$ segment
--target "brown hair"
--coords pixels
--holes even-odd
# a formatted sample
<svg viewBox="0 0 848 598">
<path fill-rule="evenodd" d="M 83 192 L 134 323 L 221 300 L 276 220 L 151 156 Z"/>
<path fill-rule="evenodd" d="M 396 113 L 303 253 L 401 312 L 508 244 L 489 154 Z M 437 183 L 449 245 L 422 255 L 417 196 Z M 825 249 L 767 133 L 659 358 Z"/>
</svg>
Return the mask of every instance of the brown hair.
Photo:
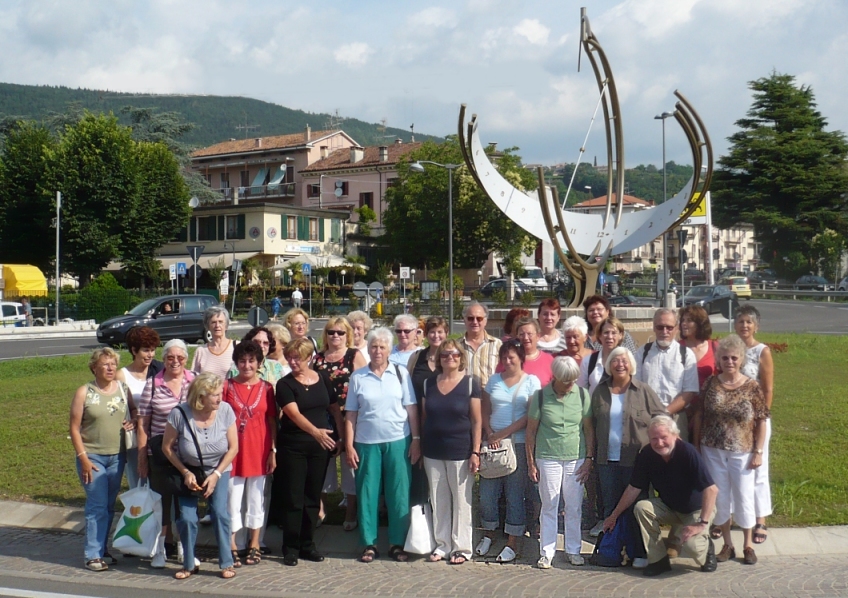
<svg viewBox="0 0 848 598">
<path fill-rule="evenodd" d="M 467 356 L 465 351 L 456 339 L 446 339 L 439 347 L 439 353 L 449 350 L 455 350 L 459 351 L 459 370 L 463 371 L 467 370 L 468 364 Z M 440 355 L 437 367 L 437 371 L 442 371 L 441 362 L 441 357 Z"/>
<path fill-rule="evenodd" d="M 513 326 L 515 321 L 521 319 L 531 316 L 531 312 L 527 309 L 518 307 L 512 309 L 507 313 L 504 324 L 503 329 L 504 334 L 509 335 L 513 335 Z"/>
<path fill-rule="evenodd" d="M 695 339 L 701 341 L 705 341 L 710 339 L 712 335 L 712 329 L 710 319 L 706 311 L 702 306 L 694 305 L 690 305 L 680 309 L 678 315 L 678 321 L 681 323 L 684 317 L 688 317 L 696 325 Z"/>
</svg>

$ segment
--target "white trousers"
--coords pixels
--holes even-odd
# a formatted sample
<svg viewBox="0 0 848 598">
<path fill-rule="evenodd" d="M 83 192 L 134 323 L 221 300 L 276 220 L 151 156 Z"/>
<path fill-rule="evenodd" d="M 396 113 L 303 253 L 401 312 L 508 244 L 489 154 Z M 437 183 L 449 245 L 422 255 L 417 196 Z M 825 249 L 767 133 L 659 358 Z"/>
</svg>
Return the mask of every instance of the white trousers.
<svg viewBox="0 0 848 598">
<path fill-rule="evenodd" d="M 473 476 L 469 476 L 468 460 L 459 461 L 431 459 L 424 457 L 424 466 L 430 489 L 430 498 L 433 514 L 433 523 L 436 546 L 434 552 L 444 557 L 449 554 L 458 553 L 470 560 L 472 555 L 472 513 L 471 506 L 474 482 Z"/>
<path fill-rule="evenodd" d="M 339 488 L 338 480 L 337 461 L 341 460 L 341 484 L 342 492 L 346 495 L 356 495 L 355 472 L 348 465 L 344 453 L 338 457 L 330 457 L 324 482 L 322 493 L 329 493 L 334 492 Z"/>
<path fill-rule="evenodd" d="M 764 421 L 766 427 L 761 466 L 754 471 L 755 487 L 754 493 L 756 517 L 769 517 L 772 513 L 772 505 L 769 476 L 769 447 L 772 430 L 771 419 L 769 418 Z"/>
<path fill-rule="evenodd" d="M 231 530 L 234 534 L 244 527 L 250 529 L 261 529 L 265 522 L 264 495 L 266 475 L 249 477 L 232 477 L 228 492 L 228 505 L 231 521 Z M 246 500 L 246 516 L 242 519 L 242 505 Z"/>
<path fill-rule="evenodd" d="M 565 461 L 542 459 L 537 459 L 537 467 L 539 474 L 539 490 L 541 501 L 540 526 L 540 555 L 553 559 L 555 554 L 558 529 L 557 521 L 560 496 L 562 496 L 565 506 L 565 531 L 564 543 L 567 554 L 580 554 L 582 544 L 581 527 L 583 492 L 583 484 L 577 481 L 576 473 L 584 461 L 583 459 Z"/>
<path fill-rule="evenodd" d="M 702 445 L 701 450 L 702 457 L 719 491 L 716 503 L 716 513 L 714 519 L 715 525 L 722 525 L 730 519 L 732 510 L 734 521 L 740 528 L 749 529 L 755 525 L 754 488 L 754 470 L 749 468 L 752 454 L 747 452 L 739 453 L 708 447 Z"/>
</svg>

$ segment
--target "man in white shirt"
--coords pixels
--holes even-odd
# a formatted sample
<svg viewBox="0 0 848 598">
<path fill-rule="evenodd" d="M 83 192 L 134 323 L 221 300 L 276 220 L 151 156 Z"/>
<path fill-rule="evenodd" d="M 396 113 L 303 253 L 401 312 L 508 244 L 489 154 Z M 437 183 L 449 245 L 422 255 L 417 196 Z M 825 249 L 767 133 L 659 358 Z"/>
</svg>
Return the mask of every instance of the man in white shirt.
<svg viewBox="0 0 848 598">
<path fill-rule="evenodd" d="M 292 299 L 292 303 L 295 308 L 300 308 L 302 304 L 303 296 L 302 292 L 301 292 L 300 288 L 296 288 L 293 292 L 291 297 Z"/>
<path fill-rule="evenodd" d="M 638 368 L 635 378 L 651 387 L 656 393 L 678 425 L 683 440 L 688 442 L 688 420 L 684 410 L 689 403 L 696 397 L 699 390 L 697 370 L 697 360 L 692 350 L 678 343 L 675 339 L 678 324 L 676 311 L 668 308 L 660 308 L 655 313 L 653 320 L 653 329 L 656 340 L 639 348 L 635 356 Z"/>
</svg>

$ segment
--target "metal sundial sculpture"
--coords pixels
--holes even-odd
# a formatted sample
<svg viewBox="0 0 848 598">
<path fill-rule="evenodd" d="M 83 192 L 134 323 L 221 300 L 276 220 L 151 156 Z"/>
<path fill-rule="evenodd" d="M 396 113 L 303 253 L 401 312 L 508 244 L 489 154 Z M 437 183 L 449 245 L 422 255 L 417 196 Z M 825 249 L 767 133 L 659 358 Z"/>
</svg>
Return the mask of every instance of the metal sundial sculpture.
<svg viewBox="0 0 848 598">
<path fill-rule="evenodd" d="M 516 188 L 504 178 L 490 161 L 480 140 L 477 116 L 473 115 L 465 130 L 466 104 L 461 106 L 458 124 L 458 134 L 465 162 L 478 184 L 505 214 L 527 232 L 539 238 L 550 238 L 559 259 L 575 280 L 575 295 L 570 307 L 578 307 L 586 297 L 594 293 L 599 275 L 610 256 L 629 252 L 655 239 L 689 217 L 709 188 L 713 170 L 713 154 L 709 137 L 700 117 L 685 97 L 678 91 L 673 92 L 678 99 L 674 115 L 692 147 L 694 175 L 679 193 L 658 206 L 639 211 L 623 213 L 624 165 L 623 129 L 616 86 L 606 54 L 591 29 L 584 8 L 581 12 L 581 46 L 592 66 L 600 93 L 599 105 L 603 108 L 608 165 L 608 187 L 606 209 L 603 214 L 586 214 L 562 210 L 556 188 L 551 188 L 552 197 L 548 198 L 542 167 L 538 169 L 539 187 L 537 192 L 526 193 Z"/>
</svg>

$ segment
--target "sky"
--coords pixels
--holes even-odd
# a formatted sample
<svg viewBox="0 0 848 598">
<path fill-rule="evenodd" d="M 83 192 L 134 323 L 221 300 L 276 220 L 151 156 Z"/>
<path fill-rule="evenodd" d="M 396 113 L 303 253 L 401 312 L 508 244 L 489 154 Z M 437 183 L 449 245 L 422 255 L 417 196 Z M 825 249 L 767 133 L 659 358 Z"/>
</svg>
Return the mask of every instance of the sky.
<svg viewBox="0 0 848 598">
<path fill-rule="evenodd" d="M 811 86 L 830 129 L 848 130 L 844 98 L 848 92 L 848 2 L 841 0 L 459 0 L 450 1 L 298 0 L 2 0 L 0 16 L 0 81 L 145 93 L 231 95 L 251 97 L 310 112 L 333 113 L 399 128 L 436 135 L 455 134 L 460 103 L 478 115 L 482 141 L 518 147 L 525 163 L 576 162 L 599 97 L 594 77 L 584 57 L 580 73 L 577 69 L 580 5 L 586 5 L 592 28 L 608 56 L 620 95 L 627 166 L 662 163 L 662 127 L 653 116 L 674 109 L 674 91 L 679 88 L 703 118 L 718 156 L 724 153 L 736 120 L 744 116 L 752 101 L 747 82 L 778 72 L 794 75 L 799 84 Z M 676 122 L 666 122 L 667 159 L 690 165 L 691 152 Z M 605 162 L 603 126 L 595 121 L 582 160 Z"/>
</svg>

